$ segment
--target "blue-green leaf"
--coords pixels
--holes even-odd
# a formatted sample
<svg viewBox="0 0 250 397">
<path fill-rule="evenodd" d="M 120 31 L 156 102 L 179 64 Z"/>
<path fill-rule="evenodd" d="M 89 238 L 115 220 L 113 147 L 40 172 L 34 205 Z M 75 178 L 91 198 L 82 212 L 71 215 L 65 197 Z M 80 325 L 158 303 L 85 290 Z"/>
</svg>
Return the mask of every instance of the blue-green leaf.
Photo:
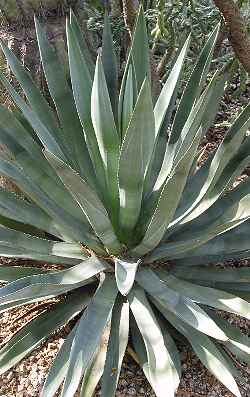
<svg viewBox="0 0 250 397">
<path fill-rule="evenodd" d="M 102 160 L 106 178 L 107 190 L 107 206 L 110 210 L 113 222 L 116 224 L 118 215 L 118 178 L 117 180 L 118 171 L 119 151 L 120 141 L 116 127 L 108 91 L 101 59 L 99 56 L 96 65 L 95 74 L 92 91 L 91 102 L 91 112 L 92 120 Z"/>
<path fill-rule="evenodd" d="M 200 306 L 195 303 L 188 297 L 184 296 L 170 288 L 164 283 L 160 279 L 152 270 L 145 268 L 137 272 L 136 280 L 150 295 L 154 303 L 155 301 L 186 323 L 197 330 L 220 340 L 228 340 L 225 334 L 205 312 Z"/>
<path fill-rule="evenodd" d="M 126 238 L 134 227 L 138 219 L 140 213 L 144 178 L 152 152 L 154 143 L 155 135 L 153 110 L 152 99 L 151 101 L 149 82 L 145 80 L 142 87 L 132 116 L 125 136 L 122 144 L 119 165 L 119 181 L 120 203 L 120 224 L 121 232 Z"/>
<path fill-rule="evenodd" d="M 171 362 L 169 354 L 165 346 L 163 335 L 144 292 L 142 288 L 135 286 L 128 296 L 130 307 L 144 341 L 146 349 L 148 362 L 148 369 L 150 381 L 153 387 L 157 397 L 165 397 L 167 389 L 169 396 L 174 397 L 175 385 Z"/>
<path fill-rule="evenodd" d="M 56 330 L 62 326 L 84 309 L 91 299 L 91 295 L 87 289 L 84 293 L 83 291 L 74 294 L 68 297 L 65 302 L 56 305 L 53 309 L 48 312 L 43 313 L 34 320 L 27 324 L 8 341 L 0 351 L 0 373 L 2 374 L 22 360 L 26 356 Z"/>
<path fill-rule="evenodd" d="M 101 53 L 103 67 L 108 89 L 114 117 L 114 118 L 117 123 L 118 111 L 118 105 L 117 101 L 118 89 L 118 71 L 117 58 L 115 52 L 112 35 L 110 21 L 107 13 L 105 13 L 103 34 L 102 41 L 102 55 Z"/>
<path fill-rule="evenodd" d="M 77 202 L 85 214 L 98 237 L 103 243 L 113 254 L 118 253 L 121 247 L 114 232 L 113 227 L 109 219 L 108 213 L 100 200 L 96 194 L 80 176 L 72 169 L 51 153 L 46 152 L 45 155 L 73 197 Z"/>
<path fill-rule="evenodd" d="M 79 325 L 74 339 L 70 356 L 70 362 L 62 393 L 62 397 L 71 397 L 76 391 L 82 376 L 91 362 L 100 343 L 103 331 L 109 321 L 110 321 L 112 309 L 118 292 L 114 278 L 110 275 L 106 275 L 104 280 L 100 285 L 94 297 L 83 314 L 79 322 Z"/>
<path fill-rule="evenodd" d="M 125 296 L 129 293 L 133 286 L 137 269 L 140 263 L 140 260 L 136 261 L 132 260 L 122 260 L 116 257 L 115 262 L 115 274 L 117 285 L 118 288 L 121 294 Z"/>
<path fill-rule="evenodd" d="M 59 350 L 50 368 L 41 393 L 41 397 L 53 397 L 66 376 L 69 364 L 69 358 L 73 340 L 74 339 L 78 324 L 76 324 L 74 328 L 66 338 Z"/>
<path fill-rule="evenodd" d="M 111 329 L 109 338 L 108 345 L 106 360 L 103 373 L 101 387 L 101 397 L 114 397 L 116 390 L 121 369 L 123 359 L 127 345 L 128 341 L 129 329 L 129 306 L 128 302 L 124 302 L 122 297 L 119 295 L 116 300 L 113 310 L 111 324 Z"/>
</svg>

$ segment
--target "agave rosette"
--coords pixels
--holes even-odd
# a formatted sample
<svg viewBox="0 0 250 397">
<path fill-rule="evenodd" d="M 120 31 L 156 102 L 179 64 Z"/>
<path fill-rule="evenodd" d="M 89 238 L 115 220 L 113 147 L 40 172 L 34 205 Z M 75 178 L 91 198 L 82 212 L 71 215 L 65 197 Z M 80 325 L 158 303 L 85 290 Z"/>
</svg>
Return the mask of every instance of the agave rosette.
<svg viewBox="0 0 250 397">
<path fill-rule="evenodd" d="M 0 279 L 7 284 L 0 289 L 0 311 L 59 296 L 65 296 L 48 311 L 41 314 L 15 334 L 0 350 L 0 368 L 1 374 L 14 366 L 56 330 L 75 318 L 74 326 L 58 352 L 40 395 L 47 397 L 53 396 L 62 384 L 61 397 L 72 397 L 80 385 L 82 397 L 92 396 L 99 379 L 102 397 L 114 396 L 124 356 L 128 343 L 135 352 L 146 376 L 158 397 L 173 396 L 181 378 L 181 366 L 176 341 L 181 334 L 203 363 L 235 396 L 241 396 L 236 381 L 239 375 L 230 357 L 230 353 L 250 364 L 250 339 L 216 312 L 221 310 L 250 319 L 250 268 L 221 268 L 206 265 L 233 258 L 248 258 L 249 251 L 250 184 L 248 180 L 233 190 L 228 190 L 250 160 L 250 139 L 246 134 L 250 121 L 250 104 L 239 114 L 215 153 L 197 170 L 197 150 L 201 140 L 215 116 L 226 79 L 225 73 L 216 72 L 205 86 L 218 31 L 218 26 L 210 35 L 195 66 L 176 110 L 175 105 L 181 82 L 181 72 L 189 44 L 187 39 L 154 106 L 151 91 L 149 53 L 146 28 L 142 8 L 139 14 L 118 97 L 117 68 L 109 21 L 105 19 L 102 53 L 93 64 L 73 12 L 67 24 L 67 40 L 71 83 L 66 75 L 40 24 L 36 21 L 37 36 L 42 63 L 54 109 L 50 107 L 21 64 L 2 42 L 2 48 L 11 69 L 23 89 L 26 99 L 19 94 L 1 73 L 1 81 L 17 106 L 16 112 L 0 106 L 0 142 L 3 148 L 0 160 L 0 173 L 15 182 L 27 199 L 22 199 L 10 192 L 0 189 L 0 255 L 62 265 L 64 269 L 43 271 L 40 267 L 0 266 Z M 163 265 L 170 260 L 171 266 Z M 162 263 L 152 267 L 151 263 Z"/>
</svg>

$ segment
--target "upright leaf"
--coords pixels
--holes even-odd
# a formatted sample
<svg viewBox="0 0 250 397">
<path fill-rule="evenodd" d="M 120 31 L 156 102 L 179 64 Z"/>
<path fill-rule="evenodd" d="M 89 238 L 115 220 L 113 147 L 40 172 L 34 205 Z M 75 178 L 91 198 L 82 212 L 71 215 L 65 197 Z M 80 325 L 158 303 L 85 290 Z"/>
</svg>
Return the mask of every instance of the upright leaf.
<svg viewBox="0 0 250 397">
<path fill-rule="evenodd" d="M 126 239 L 136 223 L 140 214 L 144 178 L 149 162 L 152 153 L 155 137 L 154 121 L 152 100 L 151 99 L 149 83 L 145 80 L 142 87 L 122 145 L 119 163 L 119 180 L 120 202 L 120 224 L 121 232 Z"/>
<path fill-rule="evenodd" d="M 70 13 L 70 24 L 79 45 L 82 53 L 85 57 L 87 66 L 91 77 L 93 80 L 95 67 L 93 60 L 92 54 L 89 49 L 89 44 L 85 38 L 82 31 L 78 21 L 71 8 Z"/>
<path fill-rule="evenodd" d="M 163 122 L 166 114 L 170 106 L 172 97 L 178 84 L 183 65 L 189 45 L 190 41 L 190 35 L 185 42 L 175 63 L 170 73 L 168 78 L 163 87 L 155 105 L 154 110 L 155 121 L 156 129 L 156 136 L 158 136 Z"/>
<path fill-rule="evenodd" d="M 118 71 L 117 58 L 115 52 L 112 35 L 110 21 L 107 13 L 105 13 L 103 34 L 102 41 L 102 62 L 108 90 L 113 112 L 114 118 L 117 124 L 118 110 L 117 96 L 118 94 Z"/>
<path fill-rule="evenodd" d="M 174 137 L 173 126 L 171 128 L 171 132 L 170 134 L 160 172 L 155 183 L 153 191 L 156 192 L 160 191 L 166 179 L 180 160 L 187 149 L 191 143 L 199 127 L 201 130 L 200 138 L 203 134 L 203 127 L 202 123 L 204 119 L 204 115 L 207 110 L 208 103 L 216 98 L 217 92 L 213 90 L 217 83 L 217 79 L 221 79 L 224 77 L 218 76 L 219 74 L 217 71 L 213 76 L 210 82 L 205 90 L 202 94 L 198 101 L 193 106 L 182 129 L 179 134 L 178 137 Z"/>
<path fill-rule="evenodd" d="M 156 247 L 160 242 L 165 233 L 167 228 L 173 217 L 185 185 L 187 180 L 188 174 L 193 161 L 196 150 L 199 143 L 201 132 L 201 127 L 196 134 L 193 141 L 185 153 L 171 173 L 165 184 L 154 212 L 147 227 L 146 232 L 140 244 L 131 251 L 137 255 L 144 255 Z"/>
<path fill-rule="evenodd" d="M 119 150 L 120 141 L 116 127 L 108 91 L 101 59 L 102 58 L 98 57 L 96 65 L 95 75 L 93 84 L 91 102 L 91 112 L 92 120 L 104 168 L 106 177 L 107 191 L 109 200 L 106 204 L 110 207 L 110 211 L 114 223 L 117 223 L 118 209 L 118 185 L 117 176 L 118 172 Z"/>
<path fill-rule="evenodd" d="M 130 64 L 125 85 L 124 97 L 122 109 L 122 114 L 121 131 L 122 141 L 125 135 L 132 116 L 134 107 L 134 89 L 133 84 L 134 86 L 133 77 L 133 68 L 132 64 Z"/>
<path fill-rule="evenodd" d="M 149 50 L 147 29 L 144 15 L 144 11 L 142 6 L 140 6 L 137 21 L 135 27 L 131 49 L 131 53 L 133 62 L 135 69 L 136 78 L 138 86 L 138 91 L 140 90 L 143 83 L 146 77 L 151 82 L 151 74 Z"/>
<path fill-rule="evenodd" d="M 85 139 L 88 149 L 94 168 L 98 183 L 101 188 L 103 195 L 105 192 L 105 176 L 102 162 L 91 118 L 91 94 L 93 82 L 87 64 L 84 54 L 81 50 L 81 46 L 77 38 L 75 30 L 72 25 L 67 22 L 66 28 L 69 60 L 70 74 L 71 80 L 75 103 L 82 126 Z"/>
<path fill-rule="evenodd" d="M 168 148 L 169 154 L 169 159 L 171 156 L 171 150 L 175 146 L 171 146 L 171 142 L 176 142 L 179 138 L 181 132 L 187 120 L 193 106 L 196 102 L 199 97 L 202 90 L 207 77 L 207 73 L 209 69 L 211 61 L 213 56 L 214 48 L 219 30 L 220 25 L 218 25 L 209 36 L 207 41 L 200 54 L 196 64 L 189 79 L 186 87 L 184 91 L 176 113 L 169 142 L 170 144 Z"/>
<path fill-rule="evenodd" d="M 55 104 L 62 129 L 63 135 L 63 140 L 70 154 L 70 157 L 76 169 L 82 173 L 89 182 L 94 179 L 94 175 L 91 162 L 89 156 L 80 122 L 77 113 L 72 92 L 69 87 L 66 76 L 58 56 L 48 41 L 44 32 L 37 19 L 35 17 L 35 23 L 39 49 L 44 71 L 51 96 Z"/>
<path fill-rule="evenodd" d="M 147 196 L 151 191 L 154 185 L 160 171 L 166 148 L 167 140 L 167 132 L 178 92 L 181 78 L 181 72 L 186 54 L 189 46 L 190 37 L 188 37 L 172 69 L 166 82 L 163 87 L 154 107 L 154 111 L 156 135 L 156 140 L 148 169 L 144 186 L 144 192 Z"/>
</svg>

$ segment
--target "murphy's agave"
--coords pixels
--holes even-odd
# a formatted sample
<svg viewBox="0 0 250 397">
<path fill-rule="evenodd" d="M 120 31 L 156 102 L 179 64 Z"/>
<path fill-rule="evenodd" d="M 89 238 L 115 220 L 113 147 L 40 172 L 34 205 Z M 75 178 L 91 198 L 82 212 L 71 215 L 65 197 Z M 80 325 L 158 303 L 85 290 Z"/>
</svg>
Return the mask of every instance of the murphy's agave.
<svg viewBox="0 0 250 397">
<path fill-rule="evenodd" d="M 237 384 L 239 374 L 230 356 L 250 364 L 250 339 L 225 319 L 217 310 L 235 314 L 250 319 L 250 268 L 219 267 L 210 264 L 233 258 L 246 258 L 250 256 L 250 184 L 248 180 L 232 190 L 235 179 L 250 162 L 250 137 L 246 134 L 250 121 L 250 104 L 239 114 L 215 153 L 211 154 L 203 166 L 197 169 L 199 143 L 213 120 L 226 80 L 226 73 L 217 71 L 205 85 L 218 31 L 217 27 L 209 36 L 176 108 L 177 95 L 183 85 L 181 72 L 189 44 L 187 39 L 158 98 L 153 106 L 151 90 L 149 53 L 146 28 L 142 8 L 138 18 L 122 81 L 118 88 L 117 68 L 109 21 L 105 20 L 102 52 L 94 66 L 74 14 L 67 23 L 67 35 L 70 81 L 37 20 L 36 27 L 41 59 L 52 102 L 51 108 L 26 71 L 5 44 L 1 44 L 9 65 L 25 94 L 25 101 L 2 74 L 0 78 L 16 105 L 15 112 L 0 106 L 0 140 L 1 146 L 0 173 L 14 181 L 23 193 L 25 199 L 0 189 L 0 255 L 62 265 L 56 270 L 42 270 L 38 267 L 0 266 L 0 279 L 7 284 L 0 289 L 0 308 L 2 312 L 12 308 L 60 296 L 51 307 L 23 327 L 0 349 L 0 372 L 5 372 L 21 360 L 55 331 L 70 321 L 71 329 L 52 365 L 41 393 L 43 397 L 54 396 L 62 383 L 61 396 L 72 397 L 80 385 L 82 397 L 91 396 L 101 378 L 101 397 L 114 396 L 127 344 L 136 356 L 157 397 L 173 397 L 181 378 L 181 365 L 176 343 L 180 337 L 190 344 L 201 361 L 234 395 L 241 396 Z"/>
</svg>

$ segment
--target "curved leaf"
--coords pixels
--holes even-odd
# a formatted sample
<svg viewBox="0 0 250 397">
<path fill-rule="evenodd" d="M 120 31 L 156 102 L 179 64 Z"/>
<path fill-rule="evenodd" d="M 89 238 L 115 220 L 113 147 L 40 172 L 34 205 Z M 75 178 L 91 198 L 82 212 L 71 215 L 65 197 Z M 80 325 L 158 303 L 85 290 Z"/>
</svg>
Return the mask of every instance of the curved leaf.
<svg viewBox="0 0 250 397">
<path fill-rule="evenodd" d="M 175 266 L 170 273 L 174 274 L 176 277 L 195 282 L 198 284 L 204 285 L 205 282 L 209 286 L 216 286 L 216 283 L 222 282 L 225 283 L 233 283 L 231 282 L 240 283 L 250 283 L 250 267 L 232 268 L 218 268 L 198 266 L 185 268 L 186 267 Z"/>
<path fill-rule="evenodd" d="M 214 375 L 217 379 L 221 382 L 237 397 L 241 397 L 240 392 L 233 376 L 234 376 L 235 370 L 232 374 L 232 365 L 228 357 L 228 361 L 225 357 L 211 340 L 205 335 L 199 332 L 195 331 L 190 327 L 179 319 L 169 313 L 162 311 L 162 313 L 175 328 L 184 335 L 191 344 L 196 354 L 202 362 Z M 159 307 L 160 311 L 162 309 Z"/>
<path fill-rule="evenodd" d="M 250 218 L 250 209 L 249 202 L 250 194 L 245 194 L 244 190 L 242 197 L 238 194 L 233 201 L 230 196 L 230 193 L 224 200 L 220 200 L 221 209 L 221 213 L 214 219 L 211 217 L 206 225 L 196 222 L 196 225 L 190 226 L 187 231 L 176 233 L 172 241 L 160 244 L 151 255 L 149 259 L 154 260 L 159 259 L 162 257 L 174 258 L 179 256 L 179 255 L 190 251 L 201 246 L 216 237 L 235 228 Z M 227 198 L 229 199 L 227 203 Z"/>
<path fill-rule="evenodd" d="M 28 100 L 30 105 L 33 110 L 38 116 L 47 129 L 54 132 L 56 137 L 59 138 L 59 134 L 60 132 L 54 115 L 52 110 L 38 88 L 35 84 L 27 71 L 22 64 L 16 57 L 12 51 L 0 40 L 1 47 L 4 53 L 9 66 L 10 66 L 12 71 L 22 88 Z"/>
<path fill-rule="evenodd" d="M 4 287 L 0 288 L 0 302 L 4 302 L 5 299 L 8 299 L 8 296 L 13 296 L 13 294 L 21 290 L 21 291 L 26 287 L 32 287 L 43 285 L 45 289 L 47 285 L 61 286 L 68 285 L 72 284 L 73 285 L 87 280 L 98 274 L 108 268 L 108 266 L 105 262 L 100 260 L 95 257 L 92 257 L 68 269 L 55 271 L 47 273 L 40 273 L 36 275 L 33 275 L 22 278 L 11 283 Z"/>
<path fill-rule="evenodd" d="M 80 176 L 72 169 L 51 153 L 46 151 L 45 155 L 73 197 L 79 205 L 96 233 L 105 246 L 114 254 L 120 252 L 120 245 L 114 232 L 106 210 L 102 203 L 96 194 Z"/>
<path fill-rule="evenodd" d="M 22 302 L 26 303 L 37 301 L 43 298 L 54 297 L 62 294 L 74 289 L 81 287 L 94 281 L 93 277 L 101 272 L 105 269 L 107 269 L 107 265 L 93 257 L 70 268 L 62 271 L 52 272 L 25 277 L 17 280 L 0 289 L 0 310 L 6 310 L 7 304 L 12 304 L 16 302 L 18 305 Z"/>
<path fill-rule="evenodd" d="M 188 297 L 193 301 L 209 306 L 213 307 L 217 309 L 236 314 L 244 317 L 250 319 L 250 304 L 242 299 L 236 296 L 223 291 L 218 290 L 214 288 L 210 288 L 201 286 L 182 280 L 170 275 L 164 271 L 160 271 L 159 274 L 162 281 L 170 288 L 177 292 L 181 291 L 182 294 Z"/>
<path fill-rule="evenodd" d="M 0 265 L 0 281 L 3 282 L 10 282 L 15 281 L 20 278 L 26 277 L 32 275 L 36 275 L 42 273 L 42 274 L 51 271 L 49 270 L 44 270 L 43 268 L 29 267 L 24 267 L 12 265 L 8 266 L 4 265 Z"/>
<path fill-rule="evenodd" d="M 118 288 L 121 294 L 125 296 L 129 293 L 133 286 L 137 269 L 141 261 L 139 259 L 137 262 L 130 260 L 132 261 L 126 261 L 116 258 L 115 261 L 115 274 L 117 285 Z"/>
<path fill-rule="evenodd" d="M 220 340 L 228 340 L 225 334 L 205 312 L 201 307 L 192 301 L 192 300 L 169 288 L 162 282 L 152 270 L 144 268 L 137 272 L 136 280 L 150 295 L 154 303 L 155 301 L 186 323 L 195 329 L 208 335 Z"/>
<path fill-rule="evenodd" d="M 218 198 L 223 192 L 235 179 L 249 162 L 249 139 L 246 139 L 242 146 L 240 147 L 250 124 L 250 105 L 248 105 L 240 114 L 236 119 L 215 153 L 196 174 L 190 182 L 186 192 L 184 190 L 183 202 L 176 214 L 176 218 L 173 222 L 171 226 L 179 223 L 183 224 L 190 221 L 198 216 L 208 209 Z"/>
<path fill-rule="evenodd" d="M 36 112 L 31 109 L 26 103 L 25 101 L 17 92 L 1 72 L 0 74 L 0 80 L 1 82 L 9 93 L 15 103 L 22 113 L 25 118 L 36 132 L 38 137 L 42 144 L 42 145 L 46 147 L 61 158 L 68 161 L 68 158 L 61 142 L 57 141 L 54 135 L 43 123 Z"/>
<path fill-rule="evenodd" d="M 22 199 L 19 199 L 15 194 L 0 188 L 0 214 L 19 222 L 23 222 L 25 219 L 25 224 L 30 225 L 42 230 L 46 231 L 51 234 L 58 235 L 55 222 L 42 210 L 36 205 L 28 202 Z"/>
<path fill-rule="evenodd" d="M 241 333 L 240 329 L 235 327 L 228 321 L 219 316 L 211 310 L 209 310 L 208 313 L 219 326 L 223 329 L 227 336 L 228 336 L 229 340 L 223 344 L 225 347 L 241 360 L 250 365 L 250 340 L 249 336 L 245 335 L 246 334 Z"/>
</svg>

